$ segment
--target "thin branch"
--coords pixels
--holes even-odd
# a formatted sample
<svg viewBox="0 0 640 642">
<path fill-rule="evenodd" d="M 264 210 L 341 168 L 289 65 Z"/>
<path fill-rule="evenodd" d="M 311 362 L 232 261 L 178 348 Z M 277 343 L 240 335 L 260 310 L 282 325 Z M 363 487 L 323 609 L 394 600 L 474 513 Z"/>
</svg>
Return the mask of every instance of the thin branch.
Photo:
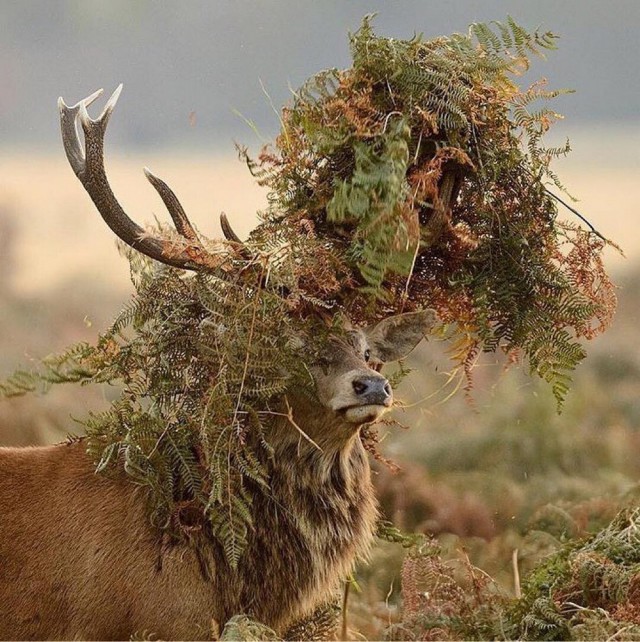
<svg viewBox="0 0 640 642">
<path fill-rule="evenodd" d="M 550 191 L 547 187 L 543 186 L 543 188 L 547 194 L 557 201 L 569 210 L 587 225 L 593 233 L 604 241 L 608 243 L 608 239 L 601 234 L 590 222 L 586 217 L 585 217 L 578 211 L 554 193 Z"/>
<path fill-rule="evenodd" d="M 519 568 L 518 563 L 518 550 L 517 548 L 513 550 L 512 556 L 512 560 L 514 583 L 514 587 L 515 597 L 519 600 L 522 596 Z"/>
<path fill-rule="evenodd" d="M 257 312 L 260 301 L 260 296 L 254 296 L 252 315 L 248 338 L 244 364 L 239 390 L 231 424 L 235 426 L 237 417 L 242 401 L 242 396 L 244 391 L 250 358 L 251 356 L 251 347 L 253 339 L 256 321 Z M 261 282 L 264 275 L 264 265 L 261 277 Z"/>
<path fill-rule="evenodd" d="M 351 580 L 350 578 L 345 581 L 342 605 L 342 619 L 341 636 L 341 640 L 346 641 L 348 634 L 348 601 L 351 584 Z"/>
<path fill-rule="evenodd" d="M 299 432 L 301 436 L 317 449 L 319 452 L 324 453 L 323 449 L 297 424 L 293 417 L 293 411 L 286 396 L 285 395 L 284 400 L 287 407 L 287 413 L 278 412 L 274 411 L 266 411 L 269 415 L 285 417 L 294 428 Z"/>
<path fill-rule="evenodd" d="M 570 211 L 581 220 L 589 227 L 591 232 L 607 243 L 611 242 L 599 232 L 588 219 L 577 210 L 546 187 L 539 178 L 534 175 L 530 170 L 525 170 L 532 179 L 539 182 L 546 193 Z"/>
</svg>

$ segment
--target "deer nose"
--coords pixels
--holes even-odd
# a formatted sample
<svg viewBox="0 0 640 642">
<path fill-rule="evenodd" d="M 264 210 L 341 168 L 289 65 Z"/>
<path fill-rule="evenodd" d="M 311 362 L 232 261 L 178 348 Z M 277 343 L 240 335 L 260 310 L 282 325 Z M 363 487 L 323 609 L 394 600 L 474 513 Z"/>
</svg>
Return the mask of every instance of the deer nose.
<svg viewBox="0 0 640 642">
<path fill-rule="evenodd" d="M 383 405 L 387 406 L 391 404 L 392 396 L 392 392 L 390 384 L 384 377 L 363 376 L 353 380 L 352 383 L 353 390 L 364 405 L 368 404 Z"/>
</svg>

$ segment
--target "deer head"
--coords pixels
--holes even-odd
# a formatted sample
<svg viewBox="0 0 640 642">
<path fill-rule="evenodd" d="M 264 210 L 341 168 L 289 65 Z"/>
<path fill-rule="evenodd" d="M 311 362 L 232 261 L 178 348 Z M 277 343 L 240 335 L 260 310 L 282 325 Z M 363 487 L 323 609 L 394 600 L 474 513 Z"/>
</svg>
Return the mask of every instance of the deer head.
<svg viewBox="0 0 640 642">
<path fill-rule="evenodd" d="M 170 214 L 178 234 L 178 241 L 150 235 L 126 214 L 114 195 L 107 178 L 104 163 L 104 135 L 122 88 L 121 84 L 109 99 L 100 116 L 93 120 L 86 109 L 103 91 L 98 91 L 73 106 L 67 106 L 61 97 L 58 101 L 65 152 L 73 170 L 111 230 L 128 245 L 162 263 L 189 270 L 208 270 L 220 265 L 219 256 L 212 254 L 199 238 L 176 196 L 164 182 L 145 168 L 145 175 L 162 199 Z M 355 427 L 378 420 L 394 402 L 390 383 L 379 371 L 382 364 L 400 359 L 408 354 L 435 324 L 435 313 L 430 310 L 392 316 L 369 328 L 349 329 L 340 339 L 330 340 L 324 348 L 321 356 L 311 368 L 319 403 L 334 416 L 334 424 L 348 424 Z M 226 242 L 241 256 L 248 258 L 248 251 L 231 228 L 226 217 L 222 214 L 221 223 Z M 84 134 L 84 144 L 79 140 L 78 123 Z M 305 425 L 310 413 L 305 411 Z"/>
<path fill-rule="evenodd" d="M 344 341 L 329 341 L 324 358 L 313 370 L 319 400 L 322 405 L 344 418 L 347 422 L 356 426 L 378 420 L 393 404 L 393 394 L 389 381 L 378 371 L 384 363 L 396 361 L 407 356 L 434 325 L 436 318 L 432 309 L 389 317 L 372 327 L 348 331 Z"/>
</svg>

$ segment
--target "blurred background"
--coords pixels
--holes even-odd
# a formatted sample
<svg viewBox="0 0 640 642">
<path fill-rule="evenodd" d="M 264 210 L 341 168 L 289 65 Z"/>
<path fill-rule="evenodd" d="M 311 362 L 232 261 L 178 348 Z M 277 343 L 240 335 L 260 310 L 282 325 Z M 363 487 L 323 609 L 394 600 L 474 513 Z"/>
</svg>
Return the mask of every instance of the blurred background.
<svg viewBox="0 0 640 642">
<path fill-rule="evenodd" d="M 422 31 L 427 38 L 464 30 L 473 21 L 504 20 L 509 14 L 529 30 L 540 26 L 560 34 L 559 50 L 536 62 L 522 84 L 546 76 L 551 87 L 576 89 L 554 102 L 567 119 L 556 125 L 551 141 L 570 139 L 574 151 L 555 168 L 578 202 L 577 206 L 599 231 L 622 246 L 627 258 L 608 250 L 605 259 L 619 286 L 620 309 L 612 330 L 589 346 L 589 356 L 578 372 L 565 412 L 558 417 L 550 389 L 514 370 L 506 373 L 489 359 L 478 366 L 471 401 L 447 377 L 446 345 L 424 345 L 411 363 L 417 369 L 402 390 L 408 408 L 396 416 L 412 430 L 389 429 L 381 449 L 403 466 L 395 477 L 381 468 L 377 480 L 385 512 L 404 528 L 435 533 L 457 551 L 461 541 L 476 561 L 509 585 L 512 549 L 522 549 L 524 567 L 550 546 L 550 540 L 524 541 L 534 529 L 554 537 L 584 529 L 613 510 L 614 499 L 634 491 L 640 468 L 640 287 L 640 229 L 637 211 L 640 159 L 639 2 L 635 0 L 483 0 L 348 0 L 185 0 L 181 2 L 109 0 L 0 0 L 0 377 L 76 340 L 93 340 L 125 302 L 130 289 L 127 262 L 118 255 L 113 238 L 69 168 L 60 141 L 56 100 L 61 94 L 70 105 L 102 86 L 108 94 L 122 81 L 125 87 L 107 134 L 106 165 L 115 192 L 130 215 L 140 223 L 166 218 L 162 205 L 141 172 L 147 165 L 173 187 L 193 221 L 207 236 L 219 235 L 218 214 L 224 210 L 241 236 L 249 232 L 266 197 L 236 157 L 234 141 L 256 151 L 279 131 L 278 110 L 305 79 L 324 68 L 349 66 L 348 33 L 357 29 L 364 14 L 378 12 L 375 24 L 379 34 L 405 38 Z M 0 401 L 0 445 L 52 443 L 82 429 L 73 419 L 104 406 L 114 394 L 109 389 L 58 389 L 45 397 Z M 387 562 L 397 554 L 382 546 L 362 581 L 360 630 L 374 637 L 377 623 L 393 620 L 393 582 L 400 563 Z"/>
</svg>

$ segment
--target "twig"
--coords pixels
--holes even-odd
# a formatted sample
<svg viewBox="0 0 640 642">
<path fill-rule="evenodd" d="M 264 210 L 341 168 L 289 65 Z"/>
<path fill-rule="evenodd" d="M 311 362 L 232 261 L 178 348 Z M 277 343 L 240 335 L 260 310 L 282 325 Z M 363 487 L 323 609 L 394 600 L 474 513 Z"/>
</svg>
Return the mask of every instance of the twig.
<svg viewBox="0 0 640 642">
<path fill-rule="evenodd" d="M 239 392 L 234 410 L 232 421 L 232 425 L 235 425 L 240 407 L 242 402 L 242 397 L 244 390 L 248 369 L 251 354 L 250 349 L 252 344 L 259 301 L 259 297 L 255 296 L 253 303 L 252 315 L 248 338 L 243 371 L 241 379 Z M 264 278 L 264 266 L 263 267 L 263 271 L 260 278 L 261 282 Z"/>
<path fill-rule="evenodd" d="M 525 170 L 528 175 L 534 180 L 539 182 L 546 193 L 570 211 L 581 220 L 589 227 L 591 232 L 606 242 L 609 243 L 608 239 L 601 234 L 586 217 L 573 207 L 546 187 L 542 182 L 540 178 L 536 177 L 531 171 Z"/>
<path fill-rule="evenodd" d="M 516 599 L 521 599 L 522 595 L 519 570 L 518 563 L 518 550 L 517 548 L 513 550 L 512 557 L 512 561 L 514 581 L 514 589 Z"/>
<path fill-rule="evenodd" d="M 161 441 L 165 436 L 167 433 L 169 429 L 169 425 L 168 424 L 158 438 L 151 451 L 147 456 L 148 457 L 146 458 L 150 460 L 157 450 Z"/>
<path fill-rule="evenodd" d="M 282 131 L 283 131 L 287 142 L 287 146 L 290 147 L 290 140 L 288 131 L 282 115 L 278 109 L 276 108 L 272 98 L 268 92 L 262 80 L 263 79 L 259 79 L 260 86 L 263 93 L 267 99 L 269 103 L 271 108 L 278 119 L 280 123 Z"/>
<path fill-rule="evenodd" d="M 284 413 L 272 411 L 268 411 L 268 415 L 269 414 L 276 416 L 281 416 L 287 418 L 293 427 L 296 428 L 302 437 L 306 440 L 321 452 L 324 452 L 322 448 L 297 424 L 293 418 L 293 412 L 288 400 L 285 395 L 284 401 L 287 407 L 287 413 Z"/>
<path fill-rule="evenodd" d="M 455 395 L 462 385 L 464 378 L 460 376 L 459 368 L 457 367 L 444 375 L 447 376 L 447 380 L 437 389 L 431 393 L 422 397 L 414 402 L 408 403 L 404 403 L 400 401 L 394 404 L 394 407 L 402 408 L 404 410 L 419 406 L 428 401 L 442 392 L 458 377 L 458 381 L 455 385 L 454 390 L 445 397 L 444 402 L 447 401 Z M 438 401 L 435 405 L 441 405 L 444 401 Z"/>
<path fill-rule="evenodd" d="M 402 112 L 398 111 L 393 111 L 388 113 L 384 121 L 382 133 L 383 134 L 385 133 L 391 116 L 397 115 L 402 116 Z"/>
<path fill-rule="evenodd" d="M 407 278 L 405 285 L 402 312 L 404 309 L 404 302 L 408 299 L 409 295 L 409 288 L 415 265 L 418 255 L 420 247 L 420 240 L 419 238 L 416 244 L 416 248 L 413 255 L 411 269 Z"/>
<path fill-rule="evenodd" d="M 342 619 L 341 636 L 341 640 L 346 641 L 348 633 L 348 604 L 349 594 L 351 585 L 351 581 L 349 578 L 345 583 L 343 594 L 342 609 Z"/>
<path fill-rule="evenodd" d="M 547 187 L 543 186 L 543 188 L 547 194 L 557 201 L 569 210 L 581 220 L 590 228 L 591 232 L 603 240 L 603 241 L 608 242 L 608 239 L 601 234 L 581 213 L 571 206 L 558 196 L 554 193 L 550 191 Z"/>
</svg>

